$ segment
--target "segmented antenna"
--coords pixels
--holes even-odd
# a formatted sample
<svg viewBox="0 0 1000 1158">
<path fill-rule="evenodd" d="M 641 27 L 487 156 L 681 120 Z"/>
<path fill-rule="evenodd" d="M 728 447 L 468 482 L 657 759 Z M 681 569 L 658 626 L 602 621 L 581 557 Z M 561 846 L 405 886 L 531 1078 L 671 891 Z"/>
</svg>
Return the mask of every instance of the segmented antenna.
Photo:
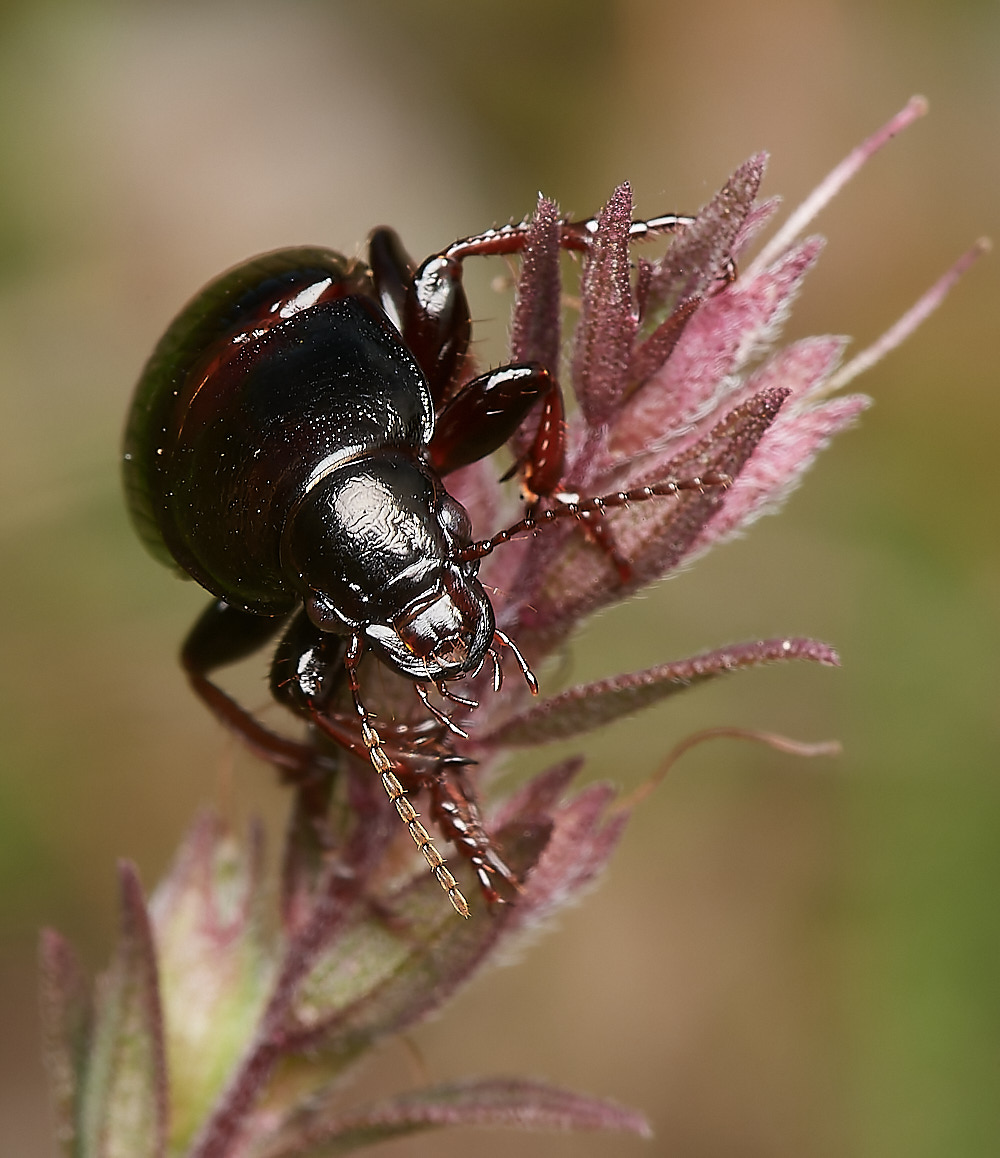
<svg viewBox="0 0 1000 1158">
<path fill-rule="evenodd" d="M 464 918 L 470 918 L 470 908 L 456 881 L 419 817 L 398 779 L 393 772 L 391 763 L 383 748 L 377 731 L 364 719 L 362 725 L 362 735 L 374 769 L 379 775 L 385 791 L 440 886 L 446 893 L 455 910 Z"/>
<path fill-rule="evenodd" d="M 353 635 L 348 645 L 345 662 L 354 708 L 360 720 L 362 736 L 373 767 L 378 774 L 386 793 L 438 883 L 446 893 L 454 909 L 464 918 L 470 918 L 470 908 L 454 876 L 447 867 L 444 858 L 437 849 L 392 768 L 392 764 L 382 745 L 378 732 L 370 724 L 368 712 L 361 699 L 357 668 L 362 653 L 362 641 L 358 635 Z"/>
</svg>

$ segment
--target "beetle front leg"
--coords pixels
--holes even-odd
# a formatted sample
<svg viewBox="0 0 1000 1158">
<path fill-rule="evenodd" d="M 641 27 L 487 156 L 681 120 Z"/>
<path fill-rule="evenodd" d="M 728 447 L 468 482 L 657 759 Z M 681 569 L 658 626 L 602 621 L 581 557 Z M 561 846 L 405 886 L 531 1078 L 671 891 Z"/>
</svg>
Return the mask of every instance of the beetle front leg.
<svg viewBox="0 0 1000 1158">
<path fill-rule="evenodd" d="M 492 454 L 511 438 L 531 409 L 540 399 L 544 400 L 544 410 L 538 431 L 548 430 L 548 463 L 558 459 L 558 470 L 561 474 L 564 443 L 561 391 L 556 380 L 546 368 L 535 362 L 504 366 L 471 380 L 446 404 L 437 417 L 434 436 L 429 446 L 431 464 L 442 475 Z"/>
<path fill-rule="evenodd" d="M 476 796 L 465 770 L 467 762 L 456 758 L 446 758 L 437 762 L 430 771 L 418 774 L 417 779 L 427 788 L 430 798 L 431 813 L 445 837 L 450 839 L 462 856 L 469 861 L 488 904 L 502 904 L 505 900 L 496 889 L 496 880 L 503 880 L 514 893 L 521 893 L 522 887 L 516 875 L 502 858 L 487 833 L 480 814 Z"/>
<path fill-rule="evenodd" d="M 465 365 L 472 329 L 471 314 L 462 282 L 460 261 L 446 262 L 440 269 L 428 270 L 429 262 L 425 262 L 418 274 L 414 274 L 415 266 L 394 230 L 382 226 L 372 232 L 369 239 L 369 262 L 376 291 L 384 310 L 396 326 L 426 377 L 436 409 L 448 398 Z"/>
<path fill-rule="evenodd" d="M 471 336 L 471 315 L 462 280 L 462 262 L 470 256 L 497 256 L 517 254 L 523 250 L 530 222 L 522 221 L 458 240 L 416 267 L 394 230 L 382 226 L 369 236 L 369 264 L 381 305 L 400 332 L 428 380 L 436 409 L 451 396 L 465 362 Z M 597 218 L 574 222 L 564 221 L 560 224 L 560 248 L 573 251 L 587 251 L 597 228 Z M 631 223 L 630 238 L 637 240 L 674 231 L 692 223 L 693 218 L 685 215 L 667 215 Z M 535 475 L 543 475 L 540 466 Z"/>
</svg>

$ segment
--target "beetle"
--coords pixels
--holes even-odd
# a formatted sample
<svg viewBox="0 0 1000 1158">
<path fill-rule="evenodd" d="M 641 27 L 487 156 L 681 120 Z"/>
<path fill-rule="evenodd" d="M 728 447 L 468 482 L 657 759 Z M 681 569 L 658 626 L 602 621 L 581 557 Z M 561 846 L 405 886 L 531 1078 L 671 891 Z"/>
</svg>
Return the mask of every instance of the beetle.
<svg viewBox="0 0 1000 1158">
<path fill-rule="evenodd" d="M 564 454 L 563 401 L 553 370 L 534 362 L 505 365 L 466 381 L 472 320 L 462 281 L 462 262 L 470 256 L 521 252 L 529 227 L 524 221 L 460 240 L 415 266 L 394 230 L 379 227 L 370 234 L 366 263 L 317 246 L 283 249 L 251 259 L 216 278 L 182 310 L 157 345 L 138 382 L 126 428 L 122 466 L 129 510 L 140 537 L 156 557 L 203 585 L 215 598 L 182 645 L 182 664 L 197 695 L 249 745 L 295 780 L 315 758 L 315 749 L 270 731 L 208 678 L 215 669 L 248 657 L 286 627 L 270 668 L 272 695 L 337 745 L 370 758 L 391 800 L 457 911 L 468 916 L 468 904 L 408 799 L 407 790 L 427 786 L 438 826 L 471 863 L 488 900 L 501 900 L 494 879 L 519 884 L 486 835 L 461 760 L 447 748 L 447 732 L 465 733 L 427 697 L 429 688 L 470 707 L 450 686 L 492 660 L 497 690 L 501 679 L 499 649 L 510 650 L 533 694 L 538 683 L 514 642 L 497 629 L 491 602 L 477 575 L 481 558 L 515 535 L 565 516 L 583 517 L 632 500 L 725 482 L 714 478 L 684 480 L 637 492 L 538 507 L 557 494 Z M 518 467 L 529 506 L 524 518 L 488 539 L 475 542 L 468 515 L 442 482 L 451 471 L 493 453 L 511 439 L 534 406 L 541 409 L 534 440 Z M 414 685 L 427 713 L 424 724 L 379 736 L 361 693 L 357 667 L 365 650 Z M 585 252 L 597 230 L 596 220 L 560 222 L 560 247 Z M 633 223 L 632 237 L 670 231 L 694 219 L 671 215 Z M 342 713 L 333 704 L 346 676 L 350 708 Z"/>
</svg>

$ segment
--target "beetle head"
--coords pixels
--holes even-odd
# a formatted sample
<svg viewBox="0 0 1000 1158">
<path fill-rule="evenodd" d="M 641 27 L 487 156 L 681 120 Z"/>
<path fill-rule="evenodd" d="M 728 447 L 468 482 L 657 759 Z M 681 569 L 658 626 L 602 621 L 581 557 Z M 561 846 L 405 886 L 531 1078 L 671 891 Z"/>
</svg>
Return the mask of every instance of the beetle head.
<svg viewBox="0 0 1000 1158">
<path fill-rule="evenodd" d="M 398 673 L 420 681 L 450 680 L 478 670 L 492 642 L 495 626 L 492 606 L 476 575 L 479 561 L 456 561 L 456 554 L 471 541 L 471 526 L 465 509 L 450 496 L 437 476 L 422 462 L 393 453 L 352 461 L 326 477 L 298 504 L 286 527 L 282 551 L 283 566 L 302 594 L 309 619 L 323 631 L 362 634 L 379 657 Z"/>
<path fill-rule="evenodd" d="M 439 577 L 439 584 L 434 591 L 414 601 L 389 625 L 369 624 L 366 633 L 374 647 L 391 666 L 410 678 L 435 681 L 458 678 L 479 668 L 492 641 L 495 628 L 492 605 L 478 580 L 448 564 Z"/>
</svg>

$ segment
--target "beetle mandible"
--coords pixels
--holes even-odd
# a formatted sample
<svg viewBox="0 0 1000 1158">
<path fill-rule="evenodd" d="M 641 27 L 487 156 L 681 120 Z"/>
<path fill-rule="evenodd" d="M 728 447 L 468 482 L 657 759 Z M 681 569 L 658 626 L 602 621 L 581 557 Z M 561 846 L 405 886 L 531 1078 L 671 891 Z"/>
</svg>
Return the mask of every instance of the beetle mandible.
<svg viewBox="0 0 1000 1158">
<path fill-rule="evenodd" d="M 492 660 L 499 688 L 499 648 L 510 649 L 533 693 L 538 684 L 514 642 L 496 628 L 492 604 L 477 576 L 480 559 L 516 534 L 565 516 L 580 517 L 634 500 L 726 482 L 708 477 L 537 510 L 539 501 L 556 495 L 564 464 L 563 398 L 551 369 L 536 363 L 510 364 L 465 381 L 471 323 L 461 264 L 469 255 L 512 254 L 525 248 L 526 222 L 460 240 L 415 267 L 394 231 L 381 227 L 370 234 L 367 263 L 321 248 L 288 248 L 254 258 L 215 279 L 175 318 L 148 361 L 135 392 L 124 441 L 124 480 L 133 523 L 153 555 L 196 580 L 216 597 L 182 646 L 182 661 L 194 689 L 212 711 L 256 751 L 294 776 L 311 757 L 313 749 L 271 732 L 209 679 L 209 672 L 250 655 L 287 624 L 270 671 L 273 696 L 341 746 L 368 756 L 401 817 L 457 911 L 468 916 L 468 904 L 405 794 L 412 785 L 431 789 L 433 816 L 473 866 L 487 898 L 496 902 L 495 875 L 519 887 L 483 829 L 459 760 L 431 744 L 433 775 L 420 777 L 421 752 L 379 736 L 361 694 L 357 667 L 366 648 L 390 669 L 412 681 L 435 727 L 462 732 L 428 698 L 428 688 L 467 705 L 449 686 Z M 518 466 L 529 505 L 525 518 L 488 539 L 475 542 L 468 516 L 441 481 L 448 473 L 504 446 L 536 404 L 541 411 L 533 444 Z M 596 229 L 596 220 L 560 223 L 560 246 L 585 252 Z M 693 219 L 671 215 L 633 223 L 632 237 L 673 230 Z M 329 706 L 338 676 L 347 676 L 354 716 L 340 715 Z"/>
</svg>

